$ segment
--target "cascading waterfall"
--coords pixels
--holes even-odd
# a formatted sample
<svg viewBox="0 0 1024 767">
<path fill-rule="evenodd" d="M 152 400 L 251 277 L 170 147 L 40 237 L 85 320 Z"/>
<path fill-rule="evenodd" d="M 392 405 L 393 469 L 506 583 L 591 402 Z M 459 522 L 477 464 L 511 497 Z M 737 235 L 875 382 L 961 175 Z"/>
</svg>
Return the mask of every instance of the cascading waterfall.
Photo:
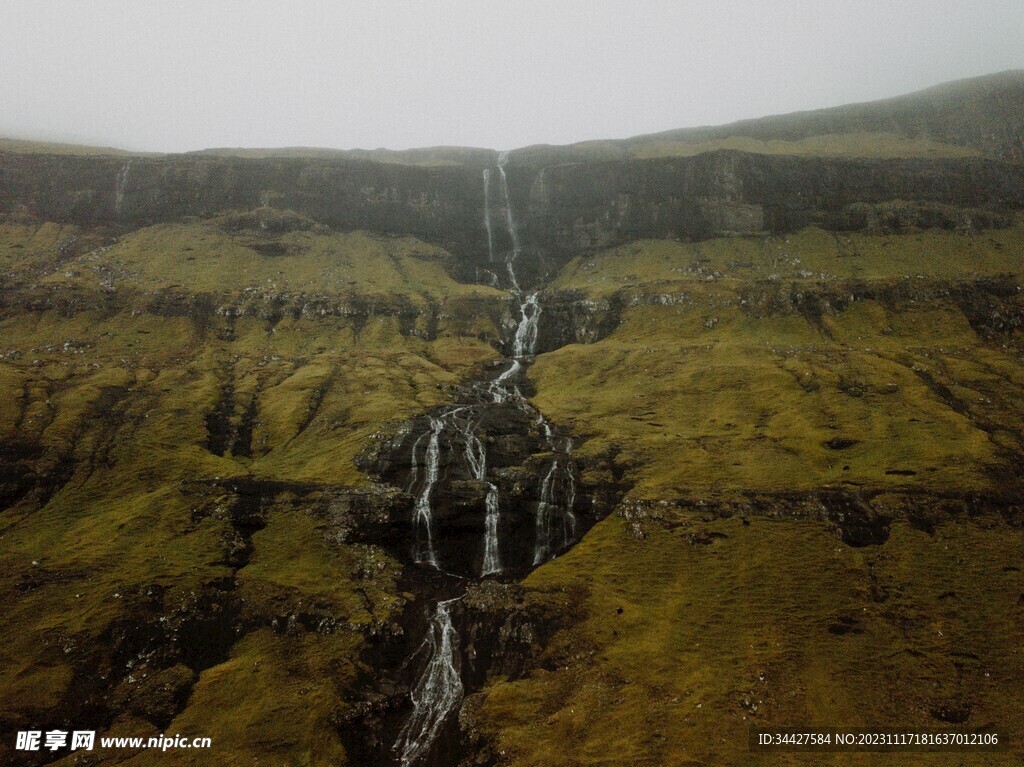
<svg viewBox="0 0 1024 767">
<path fill-rule="evenodd" d="M 516 359 L 534 355 L 538 336 L 538 323 L 541 311 L 538 293 L 536 291 L 529 294 L 524 302 L 520 304 L 521 319 L 516 330 L 513 342 L 513 354 Z"/>
<path fill-rule="evenodd" d="M 568 452 L 557 455 L 542 483 L 540 498 L 536 511 L 535 526 L 536 531 L 533 564 L 538 565 L 548 560 L 575 540 L 576 526 L 576 517 L 572 510 L 575 502 L 575 479 L 571 470 L 565 465 L 568 456 Z M 559 503 L 560 490 L 565 503 Z"/>
<path fill-rule="evenodd" d="M 411 458 L 410 479 L 407 488 L 407 492 L 411 494 L 417 484 L 419 463 L 417 459 L 417 454 L 420 446 L 427 437 L 430 432 L 423 432 L 416 440 L 413 444 L 411 454 Z"/>
<path fill-rule="evenodd" d="M 512 248 L 505 261 L 512 294 L 518 298 L 520 317 L 511 340 L 512 354 L 507 367 L 487 384 L 478 384 L 475 389 L 493 404 L 511 403 L 528 418 L 543 435 L 553 457 L 542 483 L 536 512 L 533 565 L 539 565 L 556 555 L 576 539 L 576 518 L 573 511 L 577 486 L 571 457 L 572 439 L 559 440 L 549 423 L 523 396 L 517 382 L 536 354 L 541 306 L 538 290 L 523 296 L 514 267 L 522 249 L 512 208 L 506 171 L 508 152 L 500 153 L 498 160 L 504 215 Z M 500 520 L 500 492 L 497 484 L 487 479 L 487 450 L 477 433 L 480 420 L 474 416 L 484 404 L 459 405 L 429 418 L 429 428 L 413 442 L 409 489 L 412 494 L 420 477 L 420 463 L 424 468 L 414 511 L 415 562 L 427 563 L 440 570 L 436 549 L 432 493 L 438 480 L 442 437 L 448 434 L 447 444 L 453 451 L 461 440 L 463 458 L 471 476 L 487 485 L 481 578 L 502 572 L 499 538 Z M 465 695 L 460 674 L 459 637 L 452 620 L 451 608 L 461 597 L 439 601 L 420 649 L 429 658 L 411 693 L 413 709 L 393 747 L 403 767 L 408 767 L 424 757 Z M 487 232 L 489 259 L 495 259 L 490 203 L 490 169 L 483 172 L 484 196 L 484 221 Z"/>
<path fill-rule="evenodd" d="M 498 539 L 499 507 L 498 488 L 492 483 L 488 482 L 488 490 L 485 501 L 486 513 L 485 520 L 484 553 L 481 577 L 502 572 Z M 468 423 L 460 430 L 465 442 L 465 456 L 472 475 L 477 480 L 486 481 L 486 450 L 482 442 L 476 435 L 472 424 Z"/>
<path fill-rule="evenodd" d="M 486 450 L 481 440 L 476 436 L 473 424 L 468 422 L 464 426 L 457 426 L 465 444 L 465 456 L 472 475 L 477 480 L 484 480 L 486 473 Z"/>
<path fill-rule="evenodd" d="M 514 219 L 510 197 L 507 175 L 505 169 L 508 159 L 508 152 L 504 151 L 499 154 L 497 165 L 501 180 L 501 185 L 506 223 L 512 244 L 512 251 L 506 262 L 506 267 L 512 287 L 517 294 L 521 292 L 514 270 L 514 264 L 521 251 L 519 238 Z"/>
<path fill-rule="evenodd" d="M 438 602 L 426 636 L 420 648 L 429 660 L 411 692 L 413 710 L 400 732 L 394 747 L 403 767 L 408 767 L 424 755 L 434 741 L 448 717 L 462 699 L 464 690 L 460 675 L 458 649 L 458 635 L 451 619 L 451 606 L 459 599 L 451 599 Z"/>
<path fill-rule="evenodd" d="M 117 175 L 115 191 L 115 201 L 114 210 L 116 215 L 121 215 L 131 167 L 131 161 L 128 161 L 122 166 Z"/>
<path fill-rule="evenodd" d="M 489 201 L 490 197 L 489 187 L 490 175 L 490 169 L 483 169 L 483 176 L 484 198 L 484 221 L 487 234 L 489 261 L 493 263 L 494 257 L 494 253 L 493 232 L 490 213 L 490 205 Z"/>
<path fill-rule="evenodd" d="M 485 502 L 486 506 L 484 552 L 483 563 L 480 576 L 485 576 L 500 573 L 502 569 L 501 562 L 498 535 L 499 513 L 499 499 L 497 487 L 492 483 L 488 483 L 489 487 Z"/>
<path fill-rule="evenodd" d="M 517 404 L 522 400 L 521 394 L 518 389 L 514 384 L 509 384 L 510 381 L 517 376 L 521 368 L 521 364 L 519 360 L 513 359 L 507 369 L 489 383 L 487 389 L 494 403 L 501 404 L 510 399 L 514 399 Z"/>
<path fill-rule="evenodd" d="M 431 494 L 439 472 L 440 437 L 445 425 L 445 416 L 437 418 L 430 417 L 431 429 L 425 455 L 425 478 L 415 506 L 414 518 L 415 538 L 416 542 L 415 559 L 417 563 L 426 562 L 437 569 L 438 565 L 435 546 L 433 513 L 431 502 Z M 412 460 L 415 467 L 415 452 Z"/>
</svg>

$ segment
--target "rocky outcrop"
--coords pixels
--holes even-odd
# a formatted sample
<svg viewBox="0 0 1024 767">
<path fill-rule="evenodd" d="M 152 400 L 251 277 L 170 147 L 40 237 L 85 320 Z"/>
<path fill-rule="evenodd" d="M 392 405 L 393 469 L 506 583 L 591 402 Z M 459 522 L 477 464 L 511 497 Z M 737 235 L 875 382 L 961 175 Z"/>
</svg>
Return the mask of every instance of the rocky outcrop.
<svg viewBox="0 0 1024 767">
<path fill-rule="evenodd" d="M 749 154 L 735 151 L 718 151 L 692 157 L 588 163 L 547 167 L 542 195 L 533 190 L 528 168 L 512 166 L 509 173 L 513 189 L 529 200 L 523 238 L 556 256 L 588 248 L 602 248 L 641 238 L 701 239 L 727 233 L 788 232 L 807 226 L 866 228 L 872 223 L 866 214 L 859 221 L 848 207 L 860 203 L 873 205 L 893 200 L 915 200 L 925 204 L 999 211 L 1024 208 L 1024 167 L 982 159 L 888 160 L 806 158 Z"/>
<path fill-rule="evenodd" d="M 932 534 L 942 524 L 967 520 L 998 520 L 1016 529 L 1024 525 L 1024 499 L 1019 492 L 946 492 L 923 490 L 836 487 L 812 491 L 766 493 L 746 492 L 724 497 L 691 497 L 659 501 L 631 500 L 618 505 L 615 513 L 627 522 L 627 532 L 644 539 L 650 526 L 659 525 L 672 529 L 687 527 L 688 520 L 739 517 L 748 523 L 757 518 L 819 521 L 827 524 L 839 540 L 851 547 L 882 546 L 888 541 L 890 527 L 897 521 L 906 521 L 914 528 Z M 688 541 L 695 545 L 711 544 L 712 539 L 696 536 Z"/>
<path fill-rule="evenodd" d="M 981 158 L 872 160 L 759 155 L 733 151 L 715 151 L 691 157 L 578 163 L 531 164 L 512 152 L 507 167 L 508 185 L 524 255 L 517 267 L 524 284 L 531 284 L 579 251 L 606 247 L 641 238 L 700 239 L 727 233 L 787 232 L 812 224 L 833 228 L 875 229 L 887 222 L 963 226 L 997 223 L 1005 211 L 1024 209 L 1024 166 Z M 124 159 L 111 157 L 0 153 L 0 213 L 29 213 L 41 219 L 128 230 L 155 223 L 269 206 L 290 210 L 335 229 L 409 235 L 442 245 L 458 256 L 460 276 L 470 279 L 489 264 L 481 166 L 426 167 L 346 159 L 200 157 L 189 155 Z M 508 233 L 495 226 L 492 239 L 497 252 L 512 250 Z M 895 212 L 876 207 L 894 200 L 915 201 L 918 207 Z M 283 217 L 273 225 L 313 224 Z"/>
</svg>

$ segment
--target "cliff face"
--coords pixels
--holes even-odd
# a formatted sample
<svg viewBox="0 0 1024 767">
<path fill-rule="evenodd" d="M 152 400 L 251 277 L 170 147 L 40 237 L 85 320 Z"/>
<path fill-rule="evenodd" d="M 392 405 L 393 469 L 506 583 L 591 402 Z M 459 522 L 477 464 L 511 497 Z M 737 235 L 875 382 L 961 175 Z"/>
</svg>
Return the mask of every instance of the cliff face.
<svg viewBox="0 0 1024 767">
<path fill-rule="evenodd" d="M 530 241 L 560 251 L 609 246 L 633 239 L 667 237 L 695 240 L 725 233 L 790 232 L 815 223 L 833 229 L 860 228 L 848 214 L 853 203 L 879 203 L 890 200 L 912 200 L 967 208 L 1006 209 L 1024 205 L 1024 168 L 988 160 L 913 160 L 885 161 L 782 157 L 723 151 L 692 157 L 566 165 L 548 168 L 530 179 L 528 229 Z"/>
<path fill-rule="evenodd" d="M 868 225 L 870 216 L 850 206 L 903 200 L 967 210 L 934 222 L 950 228 L 1003 211 L 1024 207 L 1024 166 L 979 158 L 908 159 L 890 160 L 785 157 L 719 150 L 693 157 L 587 163 L 519 164 L 514 153 L 507 168 L 509 195 L 523 247 L 549 267 L 563 263 L 575 252 L 646 238 L 702 239 L 729 233 L 790 232 L 812 224 L 831 229 L 860 229 Z M 489 261 L 482 165 L 431 168 L 344 159 L 201 157 L 124 158 L 2 153 L 0 157 L 0 213 L 27 211 L 39 219 L 126 230 L 265 205 L 297 211 L 335 229 L 410 235 L 441 245 L 457 256 L 465 276 Z M 495 249 L 505 252 L 513 247 L 505 227 L 494 226 Z M 502 199 L 491 189 L 491 216 L 501 215 Z"/>
<path fill-rule="evenodd" d="M 336 229 L 410 234 L 440 243 L 462 253 L 479 246 L 483 212 L 479 172 L 446 168 L 427 169 L 389 163 L 349 160 L 206 158 L 187 155 L 132 159 L 11 153 L 0 156 L 0 207 L 5 213 L 23 207 L 41 219 L 89 225 L 102 224 L 129 231 L 151 224 L 208 216 L 228 210 L 247 210 L 263 205 L 296 210 Z"/>
</svg>

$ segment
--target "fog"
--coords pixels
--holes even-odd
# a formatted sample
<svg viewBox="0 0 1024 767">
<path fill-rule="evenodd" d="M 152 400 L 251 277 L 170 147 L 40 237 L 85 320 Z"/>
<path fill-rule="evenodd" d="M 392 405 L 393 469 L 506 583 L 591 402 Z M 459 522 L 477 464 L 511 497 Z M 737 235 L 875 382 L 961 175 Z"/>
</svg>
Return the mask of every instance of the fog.
<svg viewBox="0 0 1024 767">
<path fill-rule="evenodd" d="M 0 135 L 106 145 L 139 150 L 178 151 L 227 146 L 409 147 L 454 144 L 497 148 L 618 137 L 894 96 L 949 80 L 1024 67 L 1024 4 L 1017 0 L 954 2 L 947 0 L 778 1 L 749 0 L 515 1 L 357 2 L 220 0 L 214 3 L 161 0 L 4 0 L 0 40 Z"/>
</svg>

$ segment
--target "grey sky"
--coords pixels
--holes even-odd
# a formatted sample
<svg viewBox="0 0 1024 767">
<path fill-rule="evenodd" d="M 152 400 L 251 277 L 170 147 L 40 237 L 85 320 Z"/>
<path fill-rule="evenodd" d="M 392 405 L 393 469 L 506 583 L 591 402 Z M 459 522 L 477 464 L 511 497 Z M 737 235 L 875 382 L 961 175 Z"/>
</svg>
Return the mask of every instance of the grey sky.
<svg viewBox="0 0 1024 767">
<path fill-rule="evenodd" d="M 948 80 L 1024 66 L 1024 3 L 1019 0 L 629 0 L 524 0 L 372 1 L 4 0 L 0 23 L 0 135 L 89 142 L 135 149 L 177 151 L 216 146 L 412 147 L 445 144 L 500 148 L 616 137 L 892 96 Z"/>
</svg>

